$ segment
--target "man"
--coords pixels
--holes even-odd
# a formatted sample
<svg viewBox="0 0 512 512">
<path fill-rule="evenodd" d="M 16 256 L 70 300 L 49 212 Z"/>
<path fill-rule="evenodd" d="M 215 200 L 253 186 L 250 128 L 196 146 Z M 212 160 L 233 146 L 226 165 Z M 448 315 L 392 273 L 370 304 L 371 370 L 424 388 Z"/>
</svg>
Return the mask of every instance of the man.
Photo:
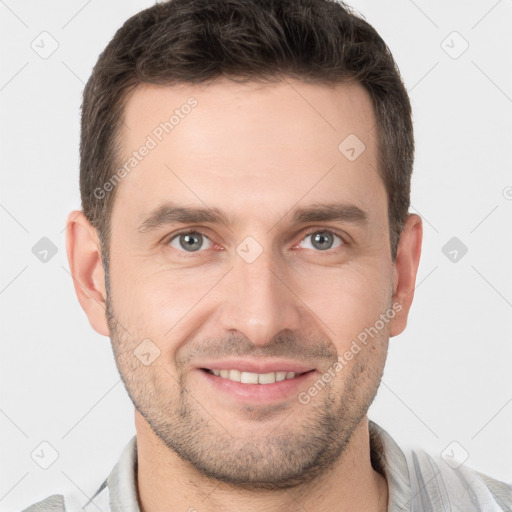
<svg viewBox="0 0 512 512">
<path fill-rule="evenodd" d="M 512 487 L 466 467 L 454 468 L 420 450 L 403 452 L 383 428 L 368 420 L 367 411 L 377 392 L 385 364 L 389 339 L 404 331 L 413 296 L 422 240 L 421 218 L 408 212 L 414 143 L 409 99 L 388 49 L 373 28 L 340 3 L 323 0 L 174 0 L 148 8 L 126 22 L 101 55 L 84 92 L 81 149 L 81 209 L 68 217 L 67 250 L 77 296 L 95 331 L 110 336 L 117 366 L 135 409 L 136 436 L 130 441 L 114 469 L 82 509 L 109 511 L 363 511 L 512 510 Z M 72 502 L 55 494 L 26 510 L 72 510 Z"/>
</svg>

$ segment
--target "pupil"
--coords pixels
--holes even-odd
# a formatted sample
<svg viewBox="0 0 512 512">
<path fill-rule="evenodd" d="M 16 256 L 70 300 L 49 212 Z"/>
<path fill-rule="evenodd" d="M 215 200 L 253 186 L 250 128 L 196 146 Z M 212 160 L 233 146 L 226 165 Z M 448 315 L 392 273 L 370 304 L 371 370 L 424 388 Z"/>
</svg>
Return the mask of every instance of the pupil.
<svg viewBox="0 0 512 512">
<path fill-rule="evenodd" d="M 197 251 L 201 247 L 202 239 L 202 235 L 198 233 L 196 234 L 186 234 L 181 236 L 181 244 L 184 249 L 189 249 L 193 251 Z M 184 239 L 185 245 L 183 242 Z"/>
<path fill-rule="evenodd" d="M 314 244 L 318 243 L 320 249 L 329 249 L 332 244 L 332 238 L 330 234 L 331 233 L 322 232 L 318 232 L 314 237 Z M 324 244 L 327 239 L 327 246 L 326 248 Z"/>
</svg>

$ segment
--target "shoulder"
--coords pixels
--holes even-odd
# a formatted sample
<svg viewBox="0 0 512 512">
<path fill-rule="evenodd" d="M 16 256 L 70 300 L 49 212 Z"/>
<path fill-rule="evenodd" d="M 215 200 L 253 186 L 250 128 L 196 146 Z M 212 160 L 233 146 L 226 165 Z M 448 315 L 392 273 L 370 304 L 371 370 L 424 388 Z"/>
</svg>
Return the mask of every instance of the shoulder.
<svg viewBox="0 0 512 512">
<path fill-rule="evenodd" d="M 430 503 L 436 505 L 433 510 L 443 510 L 458 509 L 466 511 L 510 512 L 512 508 L 512 484 L 502 482 L 475 470 L 465 464 L 458 464 L 420 449 L 406 451 L 406 456 L 411 484 L 411 498 L 413 505 L 412 510 L 424 510 L 424 503 Z"/>
<path fill-rule="evenodd" d="M 475 471 L 475 473 L 482 481 L 487 487 L 499 505 L 501 506 L 502 510 L 506 510 L 508 512 L 512 511 L 512 483 L 508 483 L 497 480 L 493 478 L 488 475 Z"/>
<path fill-rule="evenodd" d="M 89 498 L 82 492 L 78 490 L 63 494 L 54 494 L 26 508 L 21 512 L 111 512 L 111 491 L 119 509 L 124 510 L 127 506 L 131 511 L 133 506 L 137 504 L 136 477 L 137 451 L 136 436 L 133 436 L 126 445 L 119 459 L 108 476 L 96 490 L 94 494 Z M 122 504 L 127 505 L 124 509 Z"/>
<path fill-rule="evenodd" d="M 60 494 L 54 494 L 24 509 L 22 512 L 66 512 L 64 496 Z"/>
<path fill-rule="evenodd" d="M 458 462 L 454 450 L 444 457 L 432 454 L 418 447 L 400 447 L 388 432 L 371 420 L 369 426 L 372 464 L 376 470 L 385 475 L 388 483 L 389 499 L 389 512 L 422 512 L 444 510 L 471 512 L 512 512 L 512 484 L 499 481 Z"/>
<path fill-rule="evenodd" d="M 102 512 L 110 512 L 110 495 L 106 479 L 89 500 L 80 493 L 60 494 L 54 494 L 22 510 L 22 512 L 96 512 L 99 510 Z"/>
</svg>

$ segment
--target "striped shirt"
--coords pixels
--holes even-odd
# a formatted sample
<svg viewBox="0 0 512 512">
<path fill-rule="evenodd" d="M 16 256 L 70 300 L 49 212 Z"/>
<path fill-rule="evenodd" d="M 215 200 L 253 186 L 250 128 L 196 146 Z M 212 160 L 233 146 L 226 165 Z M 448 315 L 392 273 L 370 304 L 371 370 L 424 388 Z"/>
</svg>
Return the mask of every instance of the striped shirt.
<svg viewBox="0 0 512 512">
<path fill-rule="evenodd" d="M 374 469 L 385 477 L 388 485 L 388 512 L 512 512 L 512 484 L 501 482 L 466 466 L 457 464 L 448 457 L 434 456 L 420 449 L 402 450 L 388 433 L 374 422 L 369 420 L 371 459 Z M 92 497 L 84 502 L 77 496 L 55 494 L 27 508 L 22 512 L 108 512 L 141 512 L 138 504 L 136 479 L 137 469 L 137 443 L 135 435 L 123 450 L 120 459 Z"/>
</svg>

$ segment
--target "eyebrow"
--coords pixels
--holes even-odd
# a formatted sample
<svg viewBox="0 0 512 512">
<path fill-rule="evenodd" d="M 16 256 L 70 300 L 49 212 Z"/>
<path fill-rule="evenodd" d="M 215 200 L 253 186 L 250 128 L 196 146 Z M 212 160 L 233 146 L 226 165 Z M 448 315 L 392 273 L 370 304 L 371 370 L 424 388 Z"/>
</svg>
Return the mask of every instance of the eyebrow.
<svg viewBox="0 0 512 512">
<path fill-rule="evenodd" d="M 139 226 L 137 231 L 144 233 L 175 223 L 207 223 L 223 225 L 228 227 L 234 224 L 234 218 L 216 208 L 183 206 L 168 202 L 155 209 Z M 368 214 L 356 205 L 341 203 L 321 203 L 293 209 L 291 213 L 291 224 L 299 224 L 313 222 L 338 221 L 361 225 L 366 225 L 368 221 Z"/>
</svg>

